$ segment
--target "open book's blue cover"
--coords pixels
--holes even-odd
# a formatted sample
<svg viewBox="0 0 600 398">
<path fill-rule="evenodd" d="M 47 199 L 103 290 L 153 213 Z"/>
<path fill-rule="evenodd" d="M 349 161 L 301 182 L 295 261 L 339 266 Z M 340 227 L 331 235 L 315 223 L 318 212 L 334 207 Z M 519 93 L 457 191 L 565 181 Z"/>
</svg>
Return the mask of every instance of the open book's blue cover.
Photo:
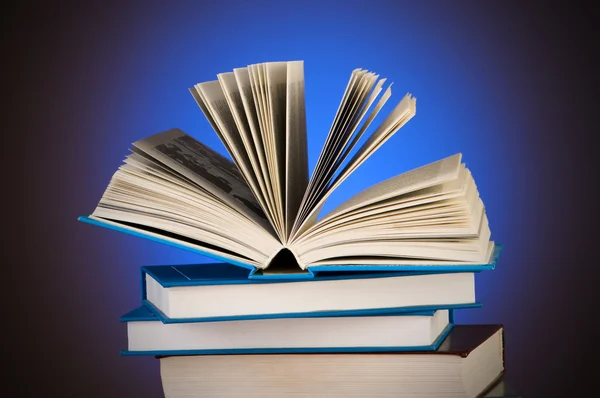
<svg viewBox="0 0 600 398">
<path fill-rule="evenodd" d="M 472 265 L 391 265 L 387 266 L 375 265 L 350 265 L 346 266 L 342 265 L 328 266 L 309 266 L 307 272 L 288 274 L 263 274 L 262 270 L 258 269 L 252 265 L 220 256 L 217 254 L 208 252 L 198 245 L 190 245 L 179 243 L 164 238 L 157 234 L 146 231 L 142 229 L 117 225 L 88 217 L 82 216 L 78 220 L 90 224 L 122 232 L 193 252 L 245 269 L 245 279 L 254 279 L 292 280 L 307 279 L 313 279 L 318 274 L 332 272 L 336 273 L 349 271 L 352 272 L 382 272 L 384 273 L 405 271 L 412 272 L 416 271 L 429 272 L 476 272 L 494 269 L 500 254 L 502 247 L 499 243 L 495 248 L 490 264 Z"/>
<path fill-rule="evenodd" d="M 150 355 L 154 356 L 193 355 L 209 354 L 213 355 L 222 354 L 264 354 L 287 353 L 345 353 L 368 352 L 391 352 L 414 351 L 435 351 L 443 341 L 452 329 L 454 320 L 453 311 L 449 311 L 449 325 L 445 328 L 432 345 L 426 346 L 396 347 L 310 347 L 288 348 L 264 348 L 197 350 L 175 350 L 153 351 L 136 351 L 122 350 L 121 354 L 127 356 L 133 356 Z M 146 306 L 141 306 L 127 313 L 120 318 L 121 322 L 160 321 L 160 318 L 156 312 Z M 435 310 L 431 309 L 429 310 L 407 312 L 391 312 L 380 316 L 434 316 Z M 357 316 L 343 313 L 336 316 Z M 364 316 L 369 315 L 373 314 L 364 314 Z"/>
</svg>

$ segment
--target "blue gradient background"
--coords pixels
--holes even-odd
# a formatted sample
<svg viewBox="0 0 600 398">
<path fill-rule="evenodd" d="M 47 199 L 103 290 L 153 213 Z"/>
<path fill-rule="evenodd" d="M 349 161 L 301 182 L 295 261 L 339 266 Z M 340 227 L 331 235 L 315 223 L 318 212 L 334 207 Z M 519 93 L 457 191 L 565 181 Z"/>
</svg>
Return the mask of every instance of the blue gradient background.
<svg viewBox="0 0 600 398">
<path fill-rule="evenodd" d="M 140 265 L 209 261 L 191 253 L 76 222 L 76 216 L 90 214 L 133 140 L 176 126 L 223 153 L 223 147 L 186 89 L 193 84 L 217 78 L 215 74 L 257 62 L 304 59 L 305 68 L 310 167 L 314 166 L 352 68 L 368 68 L 393 82 L 396 103 L 408 91 L 417 97 L 417 116 L 342 185 L 326 205 L 327 210 L 362 189 L 404 171 L 461 151 L 487 207 L 494 239 L 506 246 L 497 269 L 477 277 L 477 295 L 485 307 L 456 314 L 460 323 L 504 323 L 506 330 L 507 379 L 518 392 L 530 397 L 583 389 L 590 382 L 562 370 L 570 357 L 591 355 L 585 305 L 598 301 L 596 292 L 582 286 L 597 280 L 587 248 L 594 247 L 585 231 L 598 214 L 584 186 L 591 165 L 592 147 L 584 136 L 593 124 L 584 115 L 587 97 L 598 82 L 588 43 L 594 17 L 583 3 L 569 11 L 551 8 L 538 9 L 506 2 L 315 2 L 161 2 L 57 6 L 14 5 L 4 17 L 2 45 L 10 105 L 4 110 L 14 125 L 7 128 L 8 156 L 4 192 L 14 196 L 6 207 L 11 234 L 5 241 L 8 256 L 4 285 L 10 287 L 4 309 L 8 338 L 7 352 L 15 359 L 12 378 L 25 396 L 32 392 L 69 397 L 162 397 L 157 360 L 150 358 L 122 358 L 118 351 L 126 346 L 126 327 L 117 318 L 139 304 L 139 269 Z"/>
</svg>

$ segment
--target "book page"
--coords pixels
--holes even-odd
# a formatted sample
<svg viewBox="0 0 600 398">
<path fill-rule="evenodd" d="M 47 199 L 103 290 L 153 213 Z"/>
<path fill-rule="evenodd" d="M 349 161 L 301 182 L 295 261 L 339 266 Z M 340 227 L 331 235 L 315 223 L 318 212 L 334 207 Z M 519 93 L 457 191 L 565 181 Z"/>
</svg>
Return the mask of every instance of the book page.
<svg viewBox="0 0 600 398">
<path fill-rule="evenodd" d="M 363 69 L 352 74 L 350 89 L 336 118 L 330 132 L 330 138 L 327 143 L 323 148 L 320 161 L 322 161 L 312 178 L 314 179 L 314 185 L 321 183 L 326 173 L 330 171 L 332 158 L 340 151 L 340 145 L 344 140 L 346 134 L 345 127 L 366 91 L 375 78 L 374 74 Z M 318 188 L 310 190 L 313 192 Z"/>
<path fill-rule="evenodd" d="M 190 93 L 213 129 L 225 147 L 232 159 L 235 159 L 231 148 L 228 142 L 221 132 L 220 128 L 212 116 L 211 113 L 207 107 L 203 98 L 196 88 L 197 87 L 189 88 Z"/>
<path fill-rule="evenodd" d="M 340 173 L 329 187 L 323 192 L 315 200 L 311 202 L 310 206 L 306 206 L 309 210 L 305 220 L 298 227 L 295 231 L 293 239 L 297 239 L 301 235 L 316 222 L 318 215 L 316 209 L 322 207 L 326 200 L 341 183 L 396 132 L 414 116 L 416 103 L 413 98 L 408 95 L 397 105 L 395 109 L 384 121 L 369 138 L 365 144 L 360 148 L 352 159 Z M 377 108 L 373 111 L 380 112 Z"/>
<path fill-rule="evenodd" d="M 276 166 L 275 151 L 275 145 L 271 131 L 270 114 L 268 101 L 267 86 L 264 70 L 264 64 L 257 64 L 248 66 L 252 90 L 257 110 L 259 125 L 259 133 L 264 146 L 264 151 L 266 163 L 266 172 L 267 181 L 271 191 L 276 230 L 281 238 L 282 237 L 284 228 L 283 221 L 280 210 L 282 206 L 281 201 L 281 197 L 279 189 L 278 176 L 273 172 Z"/>
<path fill-rule="evenodd" d="M 413 240 L 419 237 L 430 237 L 435 236 L 458 240 L 475 236 L 479 228 L 484 211 L 483 202 L 479 199 L 470 204 L 465 197 L 459 200 L 445 201 L 435 205 L 422 205 L 411 211 L 395 211 L 387 213 L 349 221 L 331 228 L 327 228 L 301 241 L 294 243 L 294 250 L 307 252 L 316 248 L 346 241 L 378 239 L 408 239 Z"/>
<path fill-rule="evenodd" d="M 312 175 L 309 181 L 307 189 L 301 203 L 300 208 L 292 229 L 292 239 L 296 236 L 299 228 L 306 223 L 306 219 L 311 210 L 309 204 L 314 194 L 315 187 L 318 183 L 325 167 L 325 162 L 327 155 L 331 152 L 331 148 L 334 144 L 337 128 L 339 121 L 345 112 L 348 103 L 356 91 L 356 85 L 359 80 L 367 71 L 360 69 L 355 69 L 352 73 L 330 129 L 318 159 Z"/>
<path fill-rule="evenodd" d="M 455 199 L 461 196 L 468 195 L 468 192 L 477 191 L 474 182 L 468 170 L 461 164 L 461 171 L 459 176 L 456 180 L 413 191 L 348 211 L 333 214 L 331 213 L 324 217 L 311 227 L 297 242 L 301 242 L 322 231 L 332 229 L 339 225 L 355 220 L 363 219 L 374 215 L 378 215 L 394 211 Z"/>
<path fill-rule="evenodd" d="M 113 176 L 110 183 L 93 215 L 102 218 L 136 225 L 140 228 L 162 229 L 165 233 L 159 232 L 167 237 L 171 234 L 178 234 L 178 240 L 188 238 L 225 249 L 260 262 L 264 266 L 267 262 L 268 257 L 281 248 L 281 244 L 274 236 L 247 217 L 238 212 L 201 186 L 137 148 L 134 147 L 129 155 Z"/>
<path fill-rule="evenodd" d="M 406 207 L 464 196 L 469 190 L 476 189 L 474 181 L 468 169 L 461 163 L 457 178 L 437 184 L 411 191 L 379 201 L 371 203 L 367 203 L 363 206 L 355 207 L 350 210 L 337 212 L 336 210 L 340 209 L 343 203 L 320 220 L 318 223 L 324 225 L 337 220 L 347 219 L 353 217 L 359 217 L 363 214 L 372 214 Z"/>
<path fill-rule="evenodd" d="M 333 191 L 330 184 L 339 167 L 356 144 L 379 110 L 391 95 L 390 87 L 379 102 L 377 106 L 371 113 L 365 124 L 361 129 L 358 134 L 354 134 L 359 124 L 370 107 L 381 91 L 381 87 L 385 81 L 385 79 L 380 80 L 372 91 L 370 96 L 367 100 L 367 96 L 378 77 L 372 74 L 368 74 L 363 76 L 361 84 L 362 86 L 358 99 L 346 117 L 347 120 L 342 127 L 346 132 L 340 136 L 341 140 L 328 156 L 327 162 L 328 166 L 324 174 L 314 190 L 311 198 L 307 206 L 308 209 L 312 209 L 320 203 L 324 202 L 324 197 L 328 196 L 328 191 Z"/>
<path fill-rule="evenodd" d="M 315 223 L 318 216 L 316 209 L 321 207 L 337 187 L 357 168 L 396 132 L 414 116 L 416 108 L 416 100 L 407 94 L 403 99 L 363 145 L 327 189 L 323 192 L 308 206 L 309 212 L 304 221 L 296 230 L 294 237 L 296 239 Z M 373 112 L 380 112 L 377 108 Z"/>
<path fill-rule="evenodd" d="M 308 184 L 308 158 L 305 105 L 304 70 L 303 61 L 287 62 L 286 122 L 286 154 L 285 200 L 286 206 L 285 216 L 286 232 L 286 240 L 290 233 L 297 215 L 304 194 Z"/>
<path fill-rule="evenodd" d="M 355 146 L 364 133 L 368 128 L 381 109 L 385 104 L 392 94 L 391 88 L 392 84 L 390 84 L 380 99 L 377 104 L 370 113 L 365 122 L 357 134 L 353 137 L 352 141 L 346 148 L 341 156 L 340 163 L 336 168 L 337 169 L 346 158 Z M 381 79 L 372 95 L 367 106 L 364 110 L 360 118 L 364 117 L 364 112 L 369 109 L 381 90 L 381 86 L 382 86 L 386 79 Z"/>
<path fill-rule="evenodd" d="M 336 171 L 336 161 L 341 155 L 345 146 L 351 138 L 357 124 L 358 112 L 365 107 L 365 103 L 368 94 L 371 90 L 377 78 L 373 73 L 368 72 L 360 74 L 356 83 L 356 87 L 352 90 L 347 105 L 343 110 L 337 126 L 332 132 L 332 139 L 330 147 L 324 150 L 323 157 L 324 158 L 323 167 L 314 176 L 315 182 L 311 190 L 306 209 L 310 209 L 318 200 L 324 190 L 330 182 L 333 175 Z"/>
<path fill-rule="evenodd" d="M 400 228 L 376 229 L 373 234 L 365 234 L 361 237 L 352 232 L 333 237 L 326 242 L 319 240 L 318 244 L 308 248 L 298 249 L 296 253 L 303 264 L 311 264 L 328 258 L 341 257 L 355 257 L 354 264 L 363 257 L 385 257 L 389 264 L 394 264 L 394 257 L 399 257 L 404 260 L 410 258 L 483 264 L 489 260 L 490 233 L 489 226 L 485 212 L 482 211 L 479 216 L 474 215 L 475 229 L 463 238 L 456 235 L 456 231 L 460 226 L 453 228 L 444 227 L 441 223 L 437 235 L 432 233 L 437 228 L 429 227 L 415 227 L 413 233 L 402 238 L 402 234 L 398 234 Z M 446 236 L 453 239 L 435 239 L 446 237 L 441 233 L 445 230 L 452 235 Z M 414 239 L 418 238 L 427 238 L 428 234 L 431 239 Z M 410 230 L 414 228 L 406 227 Z"/>
<path fill-rule="evenodd" d="M 160 168 L 149 169 L 138 159 L 128 158 L 115 174 L 93 214 L 94 216 L 153 228 L 157 228 L 159 224 L 165 226 L 164 231 L 212 244 L 245 256 L 256 259 L 265 258 L 276 246 L 276 240 L 261 228 L 196 186 L 162 172 Z"/>
<path fill-rule="evenodd" d="M 292 247 L 296 254 L 305 263 L 313 263 L 329 257 L 347 257 L 351 251 L 351 246 L 364 244 L 369 246 L 369 250 L 353 255 L 357 258 L 378 256 L 384 258 L 389 256 L 414 257 L 416 252 L 409 250 L 417 249 L 421 253 L 428 248 L 447 251 L 445 261 L 484 261 L 490 234 L 484 207 L 474 184 L 468 184 L 469 188 L 462 191 L 462 195 L 454 198 L 419 204 L 378 214 L 350 219 L 346 219 L 343 223 L 323 229 L 295 242 Z M 438 259 L 431 256 L 432 261 Z"/>
<path fill-rule="evenodd" d="M 455 250 L 451 246 L 443 247 L 433 247 L 429 245 L 422 246 L 417 244 L 366 242 L 353 242 L 350 244 L 346 244 L 328 248 L 316 250 L 299 257 L 301 262 L 305 264 L 312 264 L 323 259 L 341 256 L 358 258 L 371 256 L 386 257 L 387 264 L 395 264 L 394 258 L 398 257 L 404 260 L 408 258 L 413 258 L 422 260 L 427 259 L 434 261 L 451 261 L 457 263 L 466 262 L 474 264 L 483 264 L 488 260 L 484 258 L 487 253 L 483 254 L 478 252 Z"/>
<path fill-rule="evenodd" d="M 418 220 L 434 219 L 443 217 L 445 222 L 450 221 L 448 216 L 454 215 L 464 217 L 465 211 L 458 200 L 444 200 L 438 201 L 434 199 L 428 202 L 414 205 L 411 203 L 409 207 L 394 208 L 384 211 L 365 211 L 351 217 L 341 219 L 331 223 L 322 226 L 317 230 L 311 230 L 310 235 L 304 235 L 304 239 L 311 237 L 321 236 L 326 233 L 339 231 L 345 228 L 370 227 L 377 225 L 382 225 L 388 223 L 397 223 Z"/>
<path fill-rule="evenodd" d="M 178 129 L 173 129 L 152 136 L 134 143 L 134 146 L 147 153 L 159 161 L 203 187 L 234 209 L 270 231 L 266 217 L 251 191 L 240 174 L 235 164 L 224 157 Z"/>
<path fill-rule="evenodd" d="M 377 80 L 379 76 L 373 73 L 361 70 L 355 70 L 351 77 L 348 88 L 339 110 L 327 140 L 328 145 L 324 148 L 319 159 L 322 163 L 315 170 L 302 204 L 302 209 L 294 227 L 292 241 L 296 239 L 314 224 L 318 216 L 317 209 L 321 208 L 327 198 L 342 181 L 338 178 L 332 182 L 339 169 L 367 129 L 375 117 L 391 95 L 391 84 L 387 89 L 358 132 L 356 130 L 370 108 L 381 92 L 385 79 Z"/>
<path fill-rule="evenodd" d="M 312 191 L 313 184 L 315 186 L 316 175 L 321 173 L 322 164 L 324 160 L 324 154 L 331 144 L 330 143 L 332 139 L 332 132 L 334 129 L 338 120 L 351 93 L 353 92 L 357 77 L 357 74 L 363 70 L 361 69 L 354 69 L 346 86 L 343 96 L 328 134 L 318 159 L 313 173 L 308 182 L 308 186 L 300 203 L 300 207 L 292 230 L 292 235 L 298 229 L 306 217 L 308 211 L 306 204 Z"/>
<path fill-rule="evenodd" d="M 199 95 L 219 130 L 224 140 L 224 144 L 229 147 L 233 158 L 242 174 L 248 183 L 251 190 L 256 193 L 256 197 L 260 195 L 260 189 L 250 163 L 250 160 L 230 109 L 225 95 L 218 80 L 197 84 L 195 87 Z"/>
<path fill-rule="evenodd" d="M 258 106 L 255 101 L 257 100 L 256 94 L 251 81 L 251 76 L 248 68 L 236 68 L 233 72 L 240 92 L 242 101 L 252 137 L 254 143 L 260 170 L 262 174 L 262 180 L 265 189 L 264 194 L 268 210 L 274 221 L 276 218 L 276 213 L 273 193 L 268 172 L 268 166 L 265 153 L 265 145 L 260 131 L 259 112 Z"/>
<path fill-rule="evenodd" d="M 393 215 L 386 217 L 375 217 L 370 220 L 360 220 L 343 224 L 335 228 L 324 231 L 298 244 L 294 243 L 294 248 L 299 251 L 308 252 L 317 248 L 347 241 L 370 240 L 395 240 L 399 239 L 414 240 L 419 236 L 424 237 L 431 237 L 461 239 L 472 237 L 476 234 L 483 209 L 482 203 L 478 203 L 469 215 L 468 209 L 461 206 L 450 207 L 446 210 L 426 211 L 416 212 L 415 214 Z"/>
<path fill-rule="evenodd" d="M 324 160 L 326 149 L 330 147 L 333 139 L 333 133 L 345 109 L 345 107 L 355 89 L 356 83 L 359 77 L 367 72 L 359 68 L 358 69 L 353 70 L 335 115 L 334 120 L 331 126 L 319 157 L 316 164 L 313 176 L 321 170 L 321 165 Z M 309 185 L 309 190 L 314 182 L 312 176 Z"/>
<path fill-rule="evenodd" d="M 237 82 L 234 72 L 222 73 L 217 76 L 222 89 L 225 96 L 242 141 L 244 149 L 248 156 L 252 172 L 258 184 L 258 189 L 254 191 L 262 207 L 267 210 L 267 215 L 273 220 L 272 209 L 267 200 L 268 194 L 264 179 L 264 174 L 262 170 L 257 149 L 258 145 L 254 142 L 254 136 L 251 132 L 249 120 L 253 115 L 246 115 L 245 107 L 242 98 L 241 90 Z M 250 87 L 248 86 L 246 95 L 251 91 Z"/>
<path fill-rule="evenodd" d="M 269 132 L 271 138 L 273 153 L 267 155 L 272 157 L 273 169 L 270 170 L 274 176 L 273 181 L 274 181 L 273 190 L 275 194 L 278 216 L 282 221 L 283 236 L 285 236 L 285 218 L 286 156 L 286 107 L 287 85 L 287 62 L 269 62 L 264 64 L 265 81 L 266 85 L 267 103 L 269 119 Z"/>
<path fill-rule="evenodd" d="M 125 159 L 125 164 L 119 168 L 120 173 L 117 181 L 128 182 L 144 189 L 144 195 L 150 200 L 160 195 L 170 194 L 174 199 L 184 201 L 204 212 L 206 217 L 215 217 L 218 213 L 217 220 L 226 220 L 228 224 L 233 224 L 237 226 L 250 223 L 246 217 L 237 212 L 232 212 L 230 207 L 216 196 L 197 184 L 163 165 L 134 153 Z M 122 194 L 137 193 L 136 187 L 131 187 Z"/>
<path fill-rule="evenodd" d="M 453 180 L 458 178 L 461 168 L 461 154 L 456 154 L 444 159 L 414 169 L 391 178 L 375 185 L 357 194 L 341 204 L 335 209 L 329 213 L 326 217 L 332 217 L 341 213 L 350 211 L 359 207 L 363 207 L 373 203 L 383 201 L 389 198 Z"/>
<path fill-rule="evenodd" d="M 351 264 L 366 266 L 368 265 L 379 266 L 392 266 L 403 265 L 414 266 L 418 265 L 437 266 L 485 265 L 491 263 L 493 259 L 495 244 L 493 241 L 489 241 L 486 254 L 481 256 L 481 260 L 469 262 L 460 262 L 448 260 L 437 260 L 418 258 L 391 257 L 373 256 L 343 256 L 326 258 L 312 262 L 309 266 L 347 266 Z"/>
<path fill-rule="evenodd" d="M 260 142 L 262 142 L 266 160 L 267 162 L 267 166 L 270 167 L 268 156 L 268 153 L 272 151 L 271 144 L 265 133 L 269 127 L 267 114 L 266 113 L 266 106 L 263 92 L 264 90 L 263 84 L 260 78 L 259 67 L 261 66 L 258 64 L 248 66 L 249 78 L 257 113 L 258 129 L 257 131 L 260 136 Z"/>
<path fill-rule="evenodd" d="M 345 212 L 393 197 L 452 180 L 458 177 L 460 170 L 460 163 L 461 155 L 458 154 L 450 157 L 410 171 L 397 176 L 375 185 L 361 192 L 344 202 L 334 210 L 327 214 L 324 218 L 331 218 L 336 216 L 340 213 Z M 313 210 L 302 226 L 294 237 L 293 241 L 297 241 L 314 226 L 318 215 L 317 209 L 323 206 L 324 202 L 332 191 L 331 189 L 318 203 L 317 207 Z"/>
<path fill-rule="evenodd" d="M 335 189 L 340 184 L 373 153 L 416 114 L 416 99 L 408 94 L 407 94 L 363 145 L 333 183 L 331 190 Z"/>
</svg>

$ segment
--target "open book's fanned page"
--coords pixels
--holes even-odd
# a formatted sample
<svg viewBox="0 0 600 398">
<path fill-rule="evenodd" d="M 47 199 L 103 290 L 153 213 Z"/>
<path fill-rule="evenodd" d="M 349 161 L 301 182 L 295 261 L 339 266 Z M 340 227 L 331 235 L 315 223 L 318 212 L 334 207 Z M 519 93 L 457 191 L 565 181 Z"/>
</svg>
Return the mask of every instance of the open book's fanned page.
<svg viewBox="0 0 600 398">
<path fill-rule="evenodd" d="M 308 184 L 308 161 L 306 127 L 306 121 L 304 87 L 304 67 L 302 61 L 287 62 L 287 87 L 286 110 L 286 156 L 285 197 L 286 209 L 285 213 L 286 235 L 286 244 L 298 212 L 302 198 Z"/>
<path fill-rule="evenodd" d="M 490 240 L 491 234 L 484 208 L 470 171 L 460 162 L 461 155 L 457 154 L 447 158 L 399 175 L 376 185 L 358 194 L 344 203 L 306 231 L 291 247 L 296 254 L 302 267 L 330 265 L 356 265 L 461 264 L 485 264 L 490 262 L 494 246 Z"/>
<path fill-rule="evenodd" d="M 318 216 L 327 199 L 340 184 L 416 114 L 416 99 L 406 94 L 378 124 L 375 120 L 392 95 L 391 84 L 373 72 L 358 68 L 352 72 L 312 175 L 308 174 L 304 65 L 303 61 L 255 63 L 218 74 L 216 80 L 195 84 L 190 92 L 230 156 L 230 160 L 178 129 L 169 130 L 135 142 L 124 162 L 114 175 L 94 212 L 86 221 L 196 251 L 235 264 L 252 267 L 251 277 L 312 275 L 311 269 L 334 269 L 353 267 L 357 270 L 404 270 L 477 269 L 494 263 L 498 251 L 492 240 L 485 207 L 471 173 L 461 161 L 461 155 L 457 154 L 404 173 L 375 185 L 352 197 L 318 221 Z"/>
<path fill-rule="evenodd" d="M 190 239 L 201 245 L 208 245 L 252 260 L 258 264 L 263 264 L 280 246 L 264 216 L 263 212 L 232 162 L 179 130 L 173 129 L 155 135 L 135 143 L 136 152 L 130 155 L 115 174 L 92 216 L 103 219 L 124 224 L 130 228 L 136 227 L 155 232 L 161 230 L 166 237 L 179 236 Z"/>
<path fill-rule="evenodd" d="M 263 209 L 267 206 L 260 187 L 261 182 L 254 171 L 250 147 L 251 143 L 238 116 L 240 109 L 236 106 L 235 91 L 230 76 L 221 74 L 218 81 L 213 81 L 197 84 L 194 89 L 190 89 L 195 99 L 221 140 L 238 167 L 239 170 Z"/>
</svg>

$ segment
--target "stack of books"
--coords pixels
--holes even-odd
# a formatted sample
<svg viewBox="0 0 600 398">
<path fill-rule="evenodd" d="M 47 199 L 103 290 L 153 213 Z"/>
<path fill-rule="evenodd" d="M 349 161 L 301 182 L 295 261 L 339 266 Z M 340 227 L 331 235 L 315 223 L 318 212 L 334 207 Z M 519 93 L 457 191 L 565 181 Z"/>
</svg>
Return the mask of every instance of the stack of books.
<svg viewBox="0 0 600 398">
<path fill-rule="evenodd" d="M 363 397 L 367 396 L 472 397 L 503 388 L 498 382 L 504 371 L 503 327 L 499 325 L 454 325 L 454 310 L 481 306 L 475 296 L 475 274 L 494 269 L 501 247 L 492 241 L 485 209 L 472 176 L 458 154 L 399 175 L 362 191 L 319 219 L 319 213 L 330 194 L 375 151 L 416 114 L 416 100 L 408 93 L 370 133 L 364 136 L 391 95 L 391 84 L 384 90 L 385 79 L 361 68 L 353 71 L 312 176 L 308 172 L 303 61 L 261 63 L 218 75 L 218 80 L 195 85 L 190 91 L 223 143 L 232 161 L 176 128 L 135 142 L 123 165 L 117 170 L 93 213 L 79 220 L 190 250 L 221 261 L 211 264 L 147 266 L 141 268 L 141 304 L 120 319 L 127 323 L 128 345 L 124 355 L 153 355 L 159 359 L 165 397 L 242 396 L 246 397 L 289 396 Z"/>
</svg>

